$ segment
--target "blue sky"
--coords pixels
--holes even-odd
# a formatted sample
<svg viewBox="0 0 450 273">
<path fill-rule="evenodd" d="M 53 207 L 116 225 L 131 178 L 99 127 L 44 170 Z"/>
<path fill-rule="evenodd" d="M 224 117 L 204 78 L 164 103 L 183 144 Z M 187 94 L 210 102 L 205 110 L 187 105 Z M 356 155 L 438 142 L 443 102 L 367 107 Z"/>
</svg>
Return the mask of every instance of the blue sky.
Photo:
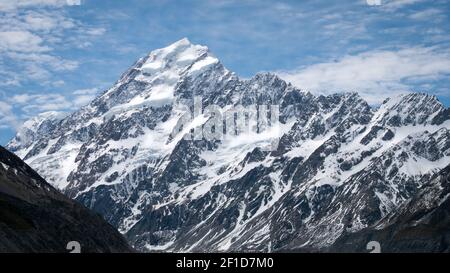
<svg viewBox="0 0 450 273">
<path fill-rule="evenodd" d="M 24 120 L 44 111 L 73 111 L 86 104 L 97 94 L 111 86 L 126 69 L 138 59 L 154 49 L 166 46 L 184 37 L 197 44 L 207 45 L 226 67 L 246 79 L 260 71 L 272 71 L 301 88 L 317 94 L 326 94 L 345 91 L 357 91 L 374 106 L 388 96 L 411 91 L 434 93 L 446 106 L 450 105 L 450 0 L 323 0 L 286 1 L 250 0 L 216 0 L 212 1 L 188 0 L 134 0 L 128 1 L 106 0 L 82 0 L 79 6 L 76 0 L 0 0 L 0 144 L 5 144 Z"/>
</svg>

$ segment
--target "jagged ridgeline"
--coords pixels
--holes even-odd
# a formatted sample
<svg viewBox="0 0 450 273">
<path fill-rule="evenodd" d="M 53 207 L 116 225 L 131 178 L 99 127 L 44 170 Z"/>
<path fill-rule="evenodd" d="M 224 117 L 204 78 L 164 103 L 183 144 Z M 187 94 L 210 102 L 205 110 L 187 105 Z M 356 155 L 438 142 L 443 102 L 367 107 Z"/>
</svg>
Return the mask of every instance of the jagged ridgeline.
<svg viewBox="0 0 450 273">
<path fill-rule="evenodd" d="M 450 163 L 450 112 L 432 95 L 411 93 L 386 100 L 381 106 L 374 108 L 356 93 L 344 93 L 327 96 L 316 96 L 295 87 L 270 73 L 259 74 L 245 81 L 226 69 L 207 47 L 191 44 L 186 38 L 164 48 L 156 50 L 137 62 L 110 88 L 86 106 L 71 114 L 45 113 L 26 122 L 7 148 L 20 156 L 52 185 L 100 214 L 126 236 L 130 243 L 141 251 L 325 251 L 341 237 L 390 222 L 386 218 L 404 211 L 398 209 L 420 193 L 420 188 Z M 225 112 L 228 106 L 279 105 L 280 134 L 243 134 L 223 141 L 187 140 L 183 137 L 186 130 L 174 134 L 173 130 L 185 113 L 184 105 L 192 105 L 194 97 L 201 97 L 203 106 L 219 105 Z M 201 126 L 209 117 L 201 116 L 184 125 L 190 128 Z M 266 150 L 265 146 L 279 136 L 279 141 L 274 150 Z M 437 189 L 435 199 L 441 196 Z"/>
</svg>

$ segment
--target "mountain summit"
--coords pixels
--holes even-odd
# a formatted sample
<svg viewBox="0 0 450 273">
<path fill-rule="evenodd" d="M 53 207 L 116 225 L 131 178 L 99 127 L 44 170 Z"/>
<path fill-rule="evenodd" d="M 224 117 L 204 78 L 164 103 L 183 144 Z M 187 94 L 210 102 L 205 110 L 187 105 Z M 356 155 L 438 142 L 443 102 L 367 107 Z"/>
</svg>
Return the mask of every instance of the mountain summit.
<svg viewBox="0 0 450 273">
<path fill-rule="evenodd" d="M 49 115 L 38 122 L 28 122 L 25 126 L 28 137 L 18 134 L 7 147 L 20 156 L 58 189 L 102 215 L 125 235 L 134 247 L 144 251 L 277 251 L 326 249 L 343 236 L 376 226 L 418 193 L 420 187 L 446 166 L 450 160 L 450 113 L 435 97 L 424 94 L 412 93 L 389 99 L 375 110 L 356 93 L 344 93 L 327 96 L 316 96 L 296 88 L 270 73 L 257 74 L 251 79 L 243 80 L 225 68 L 207 47 L 192 44 L 185 38 L 165 48 L 158 49 L 136 62 L 113 86 L 80 110 L 66 116 Z M 187 109 L 195 108 L 194 97 L 200 97 L 203 108 L 216 105 L 221 113 L 227 113 L 232 106 L 249 109 L 254 105 L 278 105 L 280 128 L 277 134 L 245 132 L 236 136 L 218 141 L 185 139 L 192 129 L 201 128 L 211 117 L 200 114 L 185 121 Z M 266 149 L 276 140 L 277 146 L 271 150 Z M 173 130 L 183 121 L 182 131 Z M 232 116 L 232 125 L 240 122 Z"/>
</svg>

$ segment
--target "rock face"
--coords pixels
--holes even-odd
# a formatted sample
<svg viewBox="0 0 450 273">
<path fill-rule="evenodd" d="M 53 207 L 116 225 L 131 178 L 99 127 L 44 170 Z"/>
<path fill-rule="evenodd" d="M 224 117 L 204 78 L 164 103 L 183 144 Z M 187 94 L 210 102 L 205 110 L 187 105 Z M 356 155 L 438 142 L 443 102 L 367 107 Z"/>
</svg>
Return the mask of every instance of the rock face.
<svg viewBox="0 0 450 273">
<path fill-rule="evenodd" d="M 286 251 L 306 249 L 324 250 L 334 244 L 339 237 L 373 227 L 417 194 L 422 185 L 447 165 L 450 160 L 450 112 L 432 95 L 413 93 L 388 99 L 379 108 L 372 108 L 356 93 L 346 93 L 327 96 L 316 96 L 298 89 L 270 73 L 258 74 L 249 80 L 242 80 L 223 66 L 206 47 L 191 44 L 186 38 L 165 48 L 156 50 L 137 62 L 108 90 L 82 109 L 64 117 L 52 115 L 48 122 L 35 122 L 27 132 L 46 131 L 24 139 L 20 134 L 7 145 L 58 189 L 102 215 L 110 223 L 119 229 L 137 249 L 145 251 Z M 278 105 L 280 126 L 276 133 L 264 130 L 264 123 L 256 124 L 258 134 L 246 132 L 219 140 L 185 139 L 192 129 L 202 127 L 213 115 L 199 114 L 187 119 L 187 108 L 194 109 L 194 97 L 200 97 L 204 108 L 217 104 L 223 114 L 228 114 L 230 106 L 242 106 L 246 110 L 257 104 L 259 110 L 265 105 Z M 233 124 L 241 122 L 234 117 L 228 120 Z M 173 130 L 184 120 L 182 130 Z"/>
<path fill-rule="evenodd" d="M 416 195 L 402 205 L 394 212 L 374 226 L 357 232 L 343 235 L 330 247 L 328 251 L 339 252 L 355 252 L 364 251 L 368 241 L 376 241 L 380 243 L 382 252 L 450 252 L 450 164 L 438 174 L 435 175 L 430 181 L 426 182 Z"/>
<path fill-rule="evenodd" d="M 19 158 L 0 146 L 0 252 L 28 252 L 32 253 L 39 252 L 69 252 L 73 248 L 66 249 L 69 242 L 76 241 L 81 245 L 81 252 L 132 252 L 124 237 L 114 229 L 115 228 L 106 222 L 98 215 L 93 213 L 83 206 L 61 194 L 42 178 Z"/>
</svg>

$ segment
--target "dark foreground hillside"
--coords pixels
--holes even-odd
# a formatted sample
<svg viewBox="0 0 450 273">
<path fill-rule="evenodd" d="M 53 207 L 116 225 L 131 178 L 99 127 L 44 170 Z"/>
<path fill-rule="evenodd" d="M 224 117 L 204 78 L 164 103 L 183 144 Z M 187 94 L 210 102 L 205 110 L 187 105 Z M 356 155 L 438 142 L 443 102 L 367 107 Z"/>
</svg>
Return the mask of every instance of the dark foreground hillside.
<svg viewBox="0 0 450 273">
<path fill-rule="evenodd" d="M 78 203 L 69 199 L 57 191 L 19 158 L 0 146 L 0 252 L 70 252 L 66 249 L 69 242 L 76 241 L 80 243 L 82 252 L 130 252 L 131 250 L 126 241 L 118 231 L 99 216 Z"/>
</svg>

